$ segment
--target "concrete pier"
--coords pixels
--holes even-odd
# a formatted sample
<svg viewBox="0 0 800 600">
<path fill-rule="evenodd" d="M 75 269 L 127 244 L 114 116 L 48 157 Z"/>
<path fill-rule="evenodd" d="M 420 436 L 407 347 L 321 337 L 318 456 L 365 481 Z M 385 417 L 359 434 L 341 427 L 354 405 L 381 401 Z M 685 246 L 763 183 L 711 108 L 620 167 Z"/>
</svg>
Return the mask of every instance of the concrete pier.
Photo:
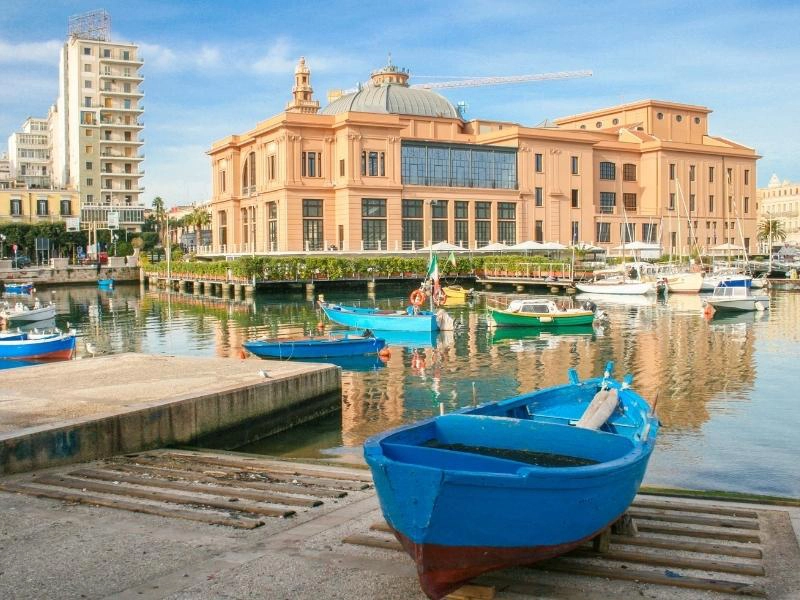
<svg viewBox="0 0 800 600">
<path fill-rule="evenodd" d="M 329 365 L 234 359 L 199 358 L 134 354 L 124 354 L 33 366 L 4 372 L 0 387 L 0 475 L 95 459 L 170 445 L 195 443 L 202 438 L 234 436 L 236 444 L 246 443 L 339 408 L 341 389 L 340 369 Z"/>
</svg>

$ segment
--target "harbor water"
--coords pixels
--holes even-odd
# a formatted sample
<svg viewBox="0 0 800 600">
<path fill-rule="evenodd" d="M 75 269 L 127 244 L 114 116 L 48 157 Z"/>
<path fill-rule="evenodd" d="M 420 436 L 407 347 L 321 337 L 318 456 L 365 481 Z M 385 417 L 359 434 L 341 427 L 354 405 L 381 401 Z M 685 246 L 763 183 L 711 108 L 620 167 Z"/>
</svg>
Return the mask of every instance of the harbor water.
<svg viewBox="0 0 800 600">
<path fill-rule="evenodd" d="M 699 296 L 590 298 L 608 317 L 603 324 L 552 331 L 487 327 L 485 297 L 447 308 L 461 326 L 456 332 L 389 339 L 390 357 L 351 360 L 343 364 L 342 412 L 238 450 L 272 455 L 332 458 L 347 462 L 359 459 L 362 441 L 374 433 L 428 416 L 478 402 L 497 400 L 566 381 L 567 368 L 575 368 L 582 379 L 599 375 L 608 361 L 615 361 L 615 376 L 632 373 L 636 390 L 656 406 L 663 424 L 645 481 L 648 485 L 800 497 L 797 432 L 800 427 L 800 412 L 797 408 L 797 361 L 800 351 L 800 294 L 773 291 L 771 311 L 706 319 Z M 86 286 L 39 291 L 39 298 L 57 303 L 56 325 L 77 329 L 79 358 L 126 352 L 225 357 L 243 361 L 243 341 L 259 337 L 288 337 L 331 330 L 311 299 L 301 292 L 259 292 L 251 299 L 237 300 L 145 290 L 137 285 L 121 285 L 109 292 Z M 404 308 L 410 287 L 378 288 L 377 296 L 368 297 L 364 290 L 326 292 L 326 300 Z M 266 365 L 250 355 L 254 371 Z"/>
</svg>

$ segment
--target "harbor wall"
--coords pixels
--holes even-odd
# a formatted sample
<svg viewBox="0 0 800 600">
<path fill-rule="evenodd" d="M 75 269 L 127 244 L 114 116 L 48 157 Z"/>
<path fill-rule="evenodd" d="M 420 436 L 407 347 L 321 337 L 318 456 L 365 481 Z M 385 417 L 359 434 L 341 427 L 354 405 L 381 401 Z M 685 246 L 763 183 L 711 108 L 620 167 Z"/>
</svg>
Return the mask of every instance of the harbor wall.
<svg viewBox="0 0 800 600">
<path fill-rule="evenodd" d="M 138 281 L 140 269 L 138 266 L 115 266 L 103 265 L 99 272 L 95 266 L 69 266 L 37 267 L 18 269 L 3 269 L 3 265 L 0 265 L 0 281 L 12 283 L 22 281 L 30 281 L 37 285 L 71 285 L 85 283 L 94 283 L 99 279 L 112 278 L 116 281 Z"/>
</svg>

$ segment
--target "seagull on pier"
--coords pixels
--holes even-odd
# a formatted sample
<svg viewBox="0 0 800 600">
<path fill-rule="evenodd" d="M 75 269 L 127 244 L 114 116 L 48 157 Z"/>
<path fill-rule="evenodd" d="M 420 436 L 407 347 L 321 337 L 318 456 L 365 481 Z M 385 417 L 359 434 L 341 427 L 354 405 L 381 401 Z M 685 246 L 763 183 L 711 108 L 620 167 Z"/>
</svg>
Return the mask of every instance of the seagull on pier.
<svg viewBox="0 0 800 600">
<path fill-rule="evenodd" d="M 268 374 L 266 370 L 262 369 L 261 368 L 258 372 L 259 376 L 265 379 L 270 378 L 272 377 Z"/>
<path fill-rule="evenodd" d="M 92 343 L 88 341 L 85 343 L 85 347 L 88 353 L 93 357 L 97 354 L 97 350 L 96 346 Z"/>
</svg>

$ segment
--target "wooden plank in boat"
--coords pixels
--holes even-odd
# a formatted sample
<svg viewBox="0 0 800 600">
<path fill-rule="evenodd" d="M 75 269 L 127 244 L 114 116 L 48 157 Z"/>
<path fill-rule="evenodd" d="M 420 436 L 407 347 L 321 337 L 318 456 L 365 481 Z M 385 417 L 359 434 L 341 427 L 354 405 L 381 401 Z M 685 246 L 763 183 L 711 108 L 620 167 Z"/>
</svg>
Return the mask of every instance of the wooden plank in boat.
<svg viewBox="0 0 800 600">
<path fill-rule="evenodd" d="M 132 502 L 85 494 L 77 494 L 49 488 L 40 488 L 28 485 L 9 483 L 1 483 L 0 489 L 9 492 L 15 492 L 41 498 L 48 498 L 68 502 L 125 510 L 132 512 L 186 520 L 196 521 L 209 524 L 220 525 L 243 529 L 253 529 L 263 525 L 263 521 L 244 517 L 236 518 L 183 509 Z"/>
<path fill-rule="evenodd" d="M 48 475 L 34 478 L 33 482 L 44 485 L 84 490 L 121 496 L 127 496 L 177 504 L 208 506 L 225 510 L 232 510 L 265 516 L 286 518 L 294 515 L 296 511 L 270 507 L 260 506 L 250 503 L 220 501 L 209 498 L 192 497 L 184 495 L 150 491 L 140 488 L 101 483 L 74 478 Z"/>
<path fill-rule="evenodd" d="M 494 600 L 496 593 L 495 587 L 482 585 L 470 584 L 463 586 L 445 597 L 445 600 Z"/>
<path fill-rule="evenodd" d="M 126 483 L 143 486 L 183 491 L 237 499 L 239 498 L 261 502 L 291 506 L 314 507 L 322 505 L 323 501 L 278 494 L 268 494 L 225 486 L 213 486 L 160 479 L 132 476 L 127 476 L 112 472 L 88 469 L 69 472 L 70 476 L 106 481 Z"/>
</svg>

